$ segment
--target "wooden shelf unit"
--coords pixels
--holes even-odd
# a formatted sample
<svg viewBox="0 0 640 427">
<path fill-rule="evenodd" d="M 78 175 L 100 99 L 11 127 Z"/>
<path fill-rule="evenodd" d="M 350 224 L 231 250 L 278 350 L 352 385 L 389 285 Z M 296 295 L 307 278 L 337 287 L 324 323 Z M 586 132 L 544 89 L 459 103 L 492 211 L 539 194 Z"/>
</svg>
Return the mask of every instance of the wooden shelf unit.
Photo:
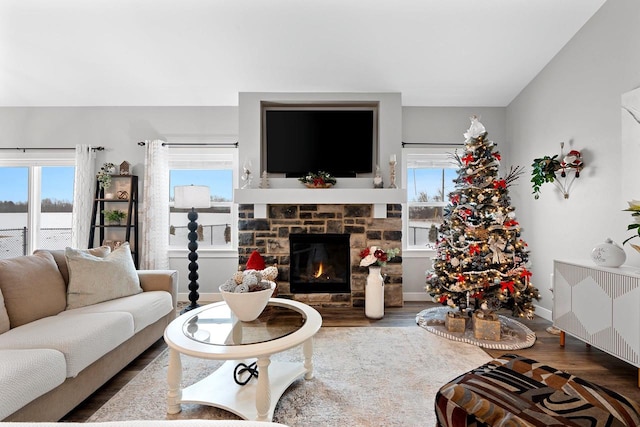
<svg viewBox="0 0 640 427">
<path fill-rule="evenodd" d="M 96 179 L 96 191 L 93 203 L 88 247 L 92 248 L 104 244 L 109 241 L 114 242 L 129 242 L 135 266 L 139 268 L 139 256 L 138 209 L 138 177 L 134 175 L 113 175 L 109 189 L 100 188 L 99 183 Z M 105 210 L 126 210 L 126 217 L 123 224 L 106 224 L 103 212 Z M 105 197 L 106 194 L 113 194 L 113 197 Z"/>
</svg>

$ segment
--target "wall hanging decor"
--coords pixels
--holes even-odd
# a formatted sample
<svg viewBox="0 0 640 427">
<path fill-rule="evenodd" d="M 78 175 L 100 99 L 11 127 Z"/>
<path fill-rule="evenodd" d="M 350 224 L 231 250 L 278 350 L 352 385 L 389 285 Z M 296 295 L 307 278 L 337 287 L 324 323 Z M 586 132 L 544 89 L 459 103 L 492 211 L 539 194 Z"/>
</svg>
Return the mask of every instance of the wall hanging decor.
<svg viewBox="0 0 640 427">
<path fill-rule="evenodd" d="M 584 166 L 581 152 L 577 150 L 571 150 L 566 156 L 563 152 L 564 148 L 564 142 L 560 142 L 561 151 L 559 155 L 548 156 L 548 155 L 533 160 L 532 167 L 532 176 L 531 181 L 535 200 L 539 198 L 541 186 L 545 183 L 552 183 L 563 195 L 564 199 L 568 199 L 570 190 L 576 178 L 580 178 L 580 173 Z"/>
</svg>

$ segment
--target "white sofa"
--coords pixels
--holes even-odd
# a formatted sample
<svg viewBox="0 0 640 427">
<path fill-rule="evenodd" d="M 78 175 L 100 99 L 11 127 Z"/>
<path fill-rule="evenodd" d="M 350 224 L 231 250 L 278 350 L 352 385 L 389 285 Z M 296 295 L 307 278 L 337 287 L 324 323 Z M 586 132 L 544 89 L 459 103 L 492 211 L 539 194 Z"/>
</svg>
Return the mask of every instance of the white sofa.
<svg viewBox="0 0 640 427">
<path fill-rule="evenodd" d="M 34 255 L 0 261 L 0 420 L 30 422 L 59 420 L 150 346 L 161 338 L 165 328 L 176 315 L 177 271 L 132 271 L 139 281 L 138 293 L 76 308 L 65 306 L 69 284 L 69 271 L 64 251 L 37 251 Z M 96 268 L 96 273 L 105 287 L 118 287 L 108 275 Z"/>
</svg>

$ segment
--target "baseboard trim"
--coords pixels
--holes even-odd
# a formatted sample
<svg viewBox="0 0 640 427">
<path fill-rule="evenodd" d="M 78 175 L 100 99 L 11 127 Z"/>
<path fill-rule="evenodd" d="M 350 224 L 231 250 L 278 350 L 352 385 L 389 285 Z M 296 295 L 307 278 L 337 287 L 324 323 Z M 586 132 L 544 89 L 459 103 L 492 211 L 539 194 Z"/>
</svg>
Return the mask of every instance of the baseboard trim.
<svg viewBox="0 0 640 427">
<path fill-rule="evenodd" d="M 407 292 L 403 294 L 403 300 L 406 301 L 427 302 L 431 302 L 432 300 L 431 296 L 425 292 Z M 552 311 L 543 307 L 534 305 L 536 315 L 548 321 L 552 321 Z M 222 301 L 221 295 L 218 293 L 201 293 L 198 301 L 213 302 Z M 178 301 L 189 303 L 188 293 L 178 293 Z"/>
</svg>

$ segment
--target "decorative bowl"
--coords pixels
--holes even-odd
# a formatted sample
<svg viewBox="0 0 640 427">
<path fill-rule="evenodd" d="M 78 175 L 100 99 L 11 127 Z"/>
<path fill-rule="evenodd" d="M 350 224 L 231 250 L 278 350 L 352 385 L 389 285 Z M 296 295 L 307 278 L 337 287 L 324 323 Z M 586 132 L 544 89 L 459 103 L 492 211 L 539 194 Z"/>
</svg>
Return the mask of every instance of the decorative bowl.
<svg viewBox="0 0 640 427">
<path fill-rule="evenodd" d="M 242 321 L 249 322 L 257 319 L 265 308 L 276 287 L 275 282 L 269 282 L 270 288 L 261 291 L 247 292 L 231 292 L 223 291 L 220 287 L 219 290 L 223 299 L 237 318 Z"/>
</svg>

